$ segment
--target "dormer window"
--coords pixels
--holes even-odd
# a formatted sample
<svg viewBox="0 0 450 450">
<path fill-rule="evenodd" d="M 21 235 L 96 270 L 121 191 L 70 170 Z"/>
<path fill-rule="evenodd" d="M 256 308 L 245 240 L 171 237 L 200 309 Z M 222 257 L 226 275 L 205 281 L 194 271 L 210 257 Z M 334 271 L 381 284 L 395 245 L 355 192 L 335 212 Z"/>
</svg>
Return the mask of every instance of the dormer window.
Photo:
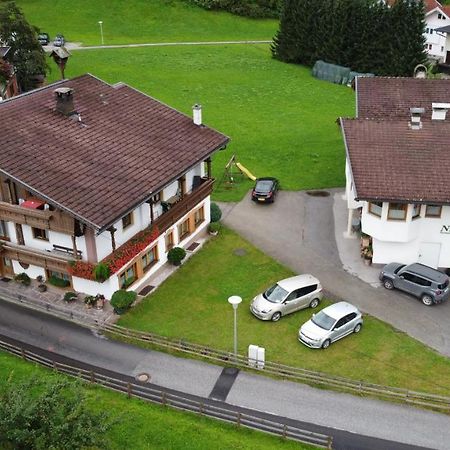
<svg viewBox="0 0 450 450">
<path fill-rule="evenodd" d="M 388 218 L 390 220 L 406 220 L 407 210 L 407 204 L 397 203 L 389 203 Z"/>
<path fill-rule="evenodd" d="M 381 202 L 369 202 L 369 206 L 368 207 L 369 213 L 370 213 L 376 216 L 381 217 L 382 215 L 382 209 L 383 203 Z"/>
</svg>

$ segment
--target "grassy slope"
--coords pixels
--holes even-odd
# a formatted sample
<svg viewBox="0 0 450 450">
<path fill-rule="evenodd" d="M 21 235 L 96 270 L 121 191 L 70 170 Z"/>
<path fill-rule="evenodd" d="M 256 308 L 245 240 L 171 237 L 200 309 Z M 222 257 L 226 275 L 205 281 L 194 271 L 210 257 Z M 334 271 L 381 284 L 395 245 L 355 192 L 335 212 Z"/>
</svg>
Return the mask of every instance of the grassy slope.
<svg viewBox="0 0 450 450">
<path fill-rule="evenodd" d="M 18 0 L 17 4 L 22 7 L 28 20 L 42 30 L 48 32 L 52 38 L 58 33 L 63 33 L 70 42 L 80 42 L 84 45 L 101 45 L 99 22 L 103 20 L 104 44 L 115 44 L 186 41 L 233 40 L 247 39 L 252 40 L 267 40 L 273 37 L 277 29 L 277 20 L 253 20 L 234 16 L 230 14 L 206 11 L 179 0 L 135 0 L 131 1 L 115 0 L 79 0 L 75 2 L 66 0 L 53 0 L 50 5 L 37 0 Z"/>
<path fill-rule="evenodd" d="M 68 77 L 90 72 L 108 82 L 123 81 L 190 115 L 193 103 L 202 103 L 204 122 L 230 136 L 232 141 L 227 150 L 216 155 L 213 165 L 214 177 L 222 179 L 225 165 L 233 153 L 256 176 L 275 176 L 279 178 L 283 189 L 292 190 L 341 186 L 344 182 L 344 148 L 339 128 L 335 123 L 336 117 L 353 115 L 354 93 L 349 88 L 320 81 L 311 77 L 309 69 L 299 66 L 285 64 L 272 59 L 268 45 L 230 46 L 168 47 L 110 50 L 74 51 L 66 71 Z M 224 185 L 216 186 L 215 198 L 219 200 L 239 200 L 253 184 L 250 180 L 237 176 L 235 189 L 226 189 Z M 51 77 L 57 79 L 57 71 L 53 70 Z"/>
<path fill-rule="evenodd" d="M 243 428 L 239 430 L 233 426 L 209 419 L 199 417 L 193 414 L 185 413 L 133 399 L 129 400 L 123 395 L 100 388 L 93 388 L 85 385 L 89 398 L 89 407 L 98 411 L 107 411 L 114 423 L 107 435 L 111 442 L 110 449 L 123 449 L 127 448 L 135 450 L 146 449 L 209 449 L 262 449 L 311 450 L 316 447 L 299 444 Z M 51 372 L 0 351 L 0 390 L 11 376 L 11 382 L 30 378 L 43 379 L 56 376 Z"/>
<path fill-rule="evenodd" d="M 333 345 L 325 351 L 308 349 L 297 341 L 298 327 L 310 318 L 312 312 L 308 309 L 285 317 L 277 323 L 259 321 L 250 314 L 249 305 L 252 298 L 275 281 L 291 275 L 290 271 L 265 255 L 231 231 L 224 229 L 218 237 L 208 243 L 202 251 L 187 262 L 154 293 L 120 320 L 120 325 L 195 342 L 226 350 L 232 350 L 233 312 L 226 299 L 231 295 L 240 295 L 244 300 L 238 311 L 239 353 L 246 354 L 248 344 L 255 344 L 265 347 L 267 360 L 278 362 L 377 383 L 425 391 L 450 394 L 450 361 L 403 333 L 372 317 L 366 317 L 363 331 L 358 335 L 352 335 Z M 237 248 L 246 249 L 246 255 L 238 256 L 234 253 Z"/>
</svg>

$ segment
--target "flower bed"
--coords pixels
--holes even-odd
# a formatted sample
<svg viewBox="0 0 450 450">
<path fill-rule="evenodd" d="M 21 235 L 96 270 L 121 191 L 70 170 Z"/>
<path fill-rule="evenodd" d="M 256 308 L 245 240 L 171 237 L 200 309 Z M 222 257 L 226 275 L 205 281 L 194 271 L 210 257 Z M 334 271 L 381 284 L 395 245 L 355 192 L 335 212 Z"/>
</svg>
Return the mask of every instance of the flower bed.
<svg viewBox="0 0 450 450">
<path fill-rule="evenodd" d="M 110 274 L 116 273 L 125 265 L 141 252 L 154 241 L 159 237 L 159 228 L 153 227 L 141 231 L 102 260 L 100 263 L 106 264 L 110 270 Z M 101 282 L 105 280 L 96 280 L 94 274 L 95 265 L 91 263 L 83 261 L 71 261 L 69 264 L 69 271 L 71 275 L 89 280 L 99 281 Z"/>
</svg>

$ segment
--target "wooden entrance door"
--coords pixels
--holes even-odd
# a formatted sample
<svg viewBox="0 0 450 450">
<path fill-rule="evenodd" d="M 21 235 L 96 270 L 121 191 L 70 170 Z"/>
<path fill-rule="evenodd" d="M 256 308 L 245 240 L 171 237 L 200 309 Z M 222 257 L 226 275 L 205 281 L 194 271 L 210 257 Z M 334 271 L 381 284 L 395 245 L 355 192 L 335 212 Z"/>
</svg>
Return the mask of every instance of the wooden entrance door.
<svg viewBox="0 0 450 450">
<path fill-rule="evenodd" d="M 12 278 L 14 274 L 12 262 L 9 258 L 4 257 L 0 257 L 0 275 L 4 277 L 11 278 Z"/>
</svg>

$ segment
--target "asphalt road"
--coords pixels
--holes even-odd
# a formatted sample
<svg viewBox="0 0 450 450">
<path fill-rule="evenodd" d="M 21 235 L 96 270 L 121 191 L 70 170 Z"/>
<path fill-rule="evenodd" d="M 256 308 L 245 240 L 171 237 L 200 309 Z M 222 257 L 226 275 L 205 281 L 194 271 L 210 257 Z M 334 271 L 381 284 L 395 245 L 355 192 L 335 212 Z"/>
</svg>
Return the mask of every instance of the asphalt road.
<svg viewBox="0 0 450 450">
<path fill-rule="evenodd" d="M 303 192 L 280 191 L 274 204 L 259 204 L 251 201 L 249 193 L 239 204 L 220 204 L 223 209 L 223 222 L 266 253 L 298 273 L 310 273 L 319 278 L 324 288 L 334 297 L 347 300 L 362 310 L 390 324 L 445 355 L 450 357 L 450 301 L 433 307 L 426 307 L 414 298 L 396 291 L 389 291 L 371 286 L 343 269 L 336 243 L 336 238 L 342 239 L 335 230 L 335 215 L 343 212 L 334 210 L 333 195 L 342 190 L 328 189 L 331 195 L 327 197 L 312 197 Z"/>
<path fill-rule="evenodd" d="M 448 416 L 401 405 L 318 389 L 297 383 L 276 380 L 240 371 L 231 387 L 225 404 L 230 407 L 251 409 L 289 419 L 307 425 L 315 430 L 335 437 L 337 448 L 348 449 L 402 449 L 420 447 L 439 449 L 449 449 L 450 431 Z M 61 356 L 79 361 L 83 364 L 99 367 L 131 378 L 144 371 L 149 374 L 154 385 L 208 399 L 222 372 L 221 367 L 189 359 L 185 359 L 108 340 L 74 324 L 11 304 L 0 300 L 0 334 L 51 353 L 57 358 Z"/>
</svg>

